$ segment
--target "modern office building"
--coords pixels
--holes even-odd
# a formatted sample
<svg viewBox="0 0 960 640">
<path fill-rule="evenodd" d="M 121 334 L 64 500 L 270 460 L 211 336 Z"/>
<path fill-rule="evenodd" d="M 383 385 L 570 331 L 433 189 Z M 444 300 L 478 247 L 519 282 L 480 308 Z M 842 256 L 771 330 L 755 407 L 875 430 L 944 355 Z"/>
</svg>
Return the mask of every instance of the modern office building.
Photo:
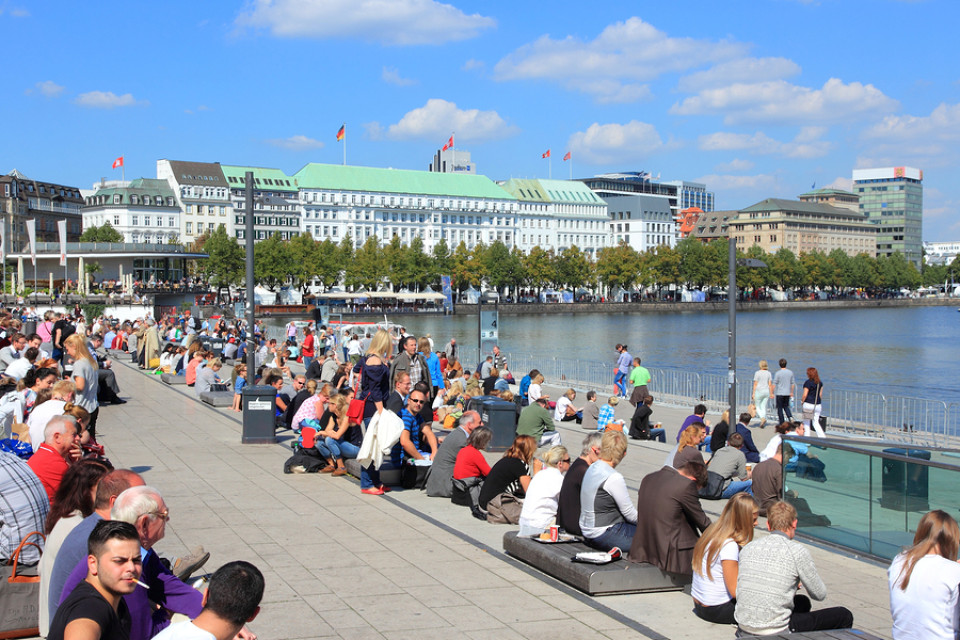
<svg viewBox="0 0 960 640">
<path fill-rule="evenodd" d="M 694 207 L 701 209 L 704 212 L 710 212 L 714 210 L 714 192 L 708 191 L 705 184 L 701 183 L 678 180 L 676 181 L 667 181 L 662 184 L 676 186 L 677 190 L 677 201 L 674 213 Z"/>
<path fill-rule="evenodd" d="M 443 237 L 451 251 L 462 242 L 470 249 L 481 241 L 488 245 L 499 240 L 511 248 L 516 242 L 518 203 L 516 198 L 485 176 L 466 174 L 391 169 L 312 163 L 294 174 L 303 213 L 301 229 L 318 240 L 329 238 L 337 243 L 348 235 L 359 249 L 369 237 L 376 236 L 381 243 L 387 243 L 397 236 L 404 245 L 419 237 L 428 253 Z"/>
<path fill-rule="evenodd" d="M 911 167 L 887 167 L 883 168 L 853 170 L 853 191 L 859 196 L 859 209 L 877 228 L 877 255 L 888 255 L 899 251 L 920 269 L 922 258 L 922 215 L 923 211 L 922 170 Z"/>
<path fill-rule="evenodd" d="M 428 169 L 430 172 L 451 173 L 476 175 L 476 166 L 471 159 L 471 154 L 469 151 L 459 150 L 452 148 L 442 149 L 437 151 Z"/>
<path fill-rule="evenodd" d="M 820 203 L 848 209 L 852 211 L 859 212 L 859 204 L 860 200 L 857 194 L 852 192 L 833 188 L 821 188 L 798 195 L 798 200 L 805 202 Z"/>
<path fill-rule="evenodd" d="M 181 242 L 188 245 L 205 232 L 214 230 L 220 225 L 225 225 L 229 234 L 233 235 L 231 203 L 228 185 L 219 163 L 180 161 L 162 159 L 157 161 L 157 178 L 166 181 L 173 191 L 178 204 L 182 211 L 180 233 Z"/>
<path fill-rule="evenodd" d="M 230 224 L 227 228 L 228 234 L 238 239 L 245 239 L 246 211 L 246 172 L 252 172 L 254 183 L 254 224 L 255 240 L 260 241 L 278 233 L 282 240 L 289 240 L 301 232 L 301 210 L 299 193 L 296 180 L 277 169 L 231 165 L 222 165 L 222 170 L 229 187 L 232 211 Z"/>
<path fill-rule="evenodd" d="M 86 197 L 82 213 L 83 227 L 102 226 L 107 222 L 123 236 L 124 243 L 170 244 L 178 242 L 181 229 L 181 210 L 173 190 L 166 180 L 143 178 L 138 178 L 122 186 L 109 186 L 105 183 L 91 195 Z"/>
<path fill-rule="evenodd" d="M 538 246 L 546 250 L 562 251 L 573 246 L 588 254 L 595 254 L 599 249 L 611 245 L 608 228 L 608 208 L 606 202 L 582 182 L 575 181 L 532 179 L 511 179 L 499 185 L 517 199 L 518 207 L 516 235 L 516 246 L 525 253 Z"/>
<path fill-rule="evenodd" d="M 639 253 L 661 246 L 675 247 L 677 240 L 676 221 L 666 198 L 648 194 L 622 194 L 605 194 L 609 217 L 609 234 L 613 245 L 624 242 Z"/>
<path fill-rule="evenodd" d="M 57 221 L 67 220 L 67 241 L 78 241 L 82 231 L 81 209 L 84 203 L 79 188 L 50 182 L 32 180 L 15 169 L 8 174 L 0 177 L 0 211 L 4 232 L 5 251 L 9 253 L 25 250 L 28 240 L 25 222 L 29 219 L 36 220 L 36 242 L 59 242 Z"/>
<path fill-rule="evenodd" d="M 862 214 L 828 204 L 795 201 L 770 198 L 742 210 L 728 221 L 728 236 L 737 240 L 739 250 L 745 250 L 753 246 L 760 246 L 765 252 L 774 253 L 784 247 L 796 254 L 818 251 L 827 253 L 839 248 L 852 257 L 863 252 L 873 258 L 877 252 L 876 244 L 877 228 Z"/>
</svg>

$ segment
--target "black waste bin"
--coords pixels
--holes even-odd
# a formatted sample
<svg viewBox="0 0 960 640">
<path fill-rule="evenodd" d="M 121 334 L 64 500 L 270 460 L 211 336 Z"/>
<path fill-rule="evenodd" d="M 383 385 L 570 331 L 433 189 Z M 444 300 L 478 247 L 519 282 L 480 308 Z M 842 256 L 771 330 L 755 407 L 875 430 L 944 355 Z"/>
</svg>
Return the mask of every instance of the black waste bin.
<svg viewBox="0 0 960 640">
<path fill-rule="evenodd" d="M 23 322 L 22 327 L 22 331 L 23 335 L 28 336 L 37 332 L 37 321 L 33 320 L 27 320 Z"/>
<path fill-rule="evenodd" d="M 929 511 L 928 495 L 929 491 L 929 469 L 926 465 L 908 463 L 907 461 L 884 458 L 882 462 L 882 489 L 880 505 L 884 508 L 900 511 Z M 882 452 L 924 460 L 930 460 L 930 452 L 926 450 L 914 449 L 888 448 Z"/>
<path fill-rule="evenodd" d="M 466 409 L 476 411 L 480 414 L 482 423 L 493 431 L 492 439 L 486 450 L 496 452 L 507 450 L 512 445 L 516 434 L 517 418 L 516 403 L 505 401 L 495 396 L 480 396 L 469 399 Z"/>
<path fill-rule="evenodd" d="M 265 385 L 255 385 L 242 388 L 241 397 L 243 421 L 242 444 L 276 444 L 275 430 L 276 396 L 277 392 L 274 387 Z"/>
</svg>

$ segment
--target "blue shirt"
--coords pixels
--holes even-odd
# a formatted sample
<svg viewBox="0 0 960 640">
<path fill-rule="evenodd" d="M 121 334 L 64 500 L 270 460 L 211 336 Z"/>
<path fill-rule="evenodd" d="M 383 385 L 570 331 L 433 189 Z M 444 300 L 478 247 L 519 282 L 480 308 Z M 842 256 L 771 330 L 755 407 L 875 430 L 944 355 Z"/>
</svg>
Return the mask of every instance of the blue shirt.
<svg viewBox="0 0 960 640">
<path fill-rule="evenodd" d="M 521 380 L 518 392 L 520 397 L 525 400 L 527 399 L 528 393 L 529 388 L 532 382 L 530 375 L 525 375 Z"/>
<path fill-rule="evenodd" d="M 415 448 L 422 454 L 424 453 L 421 448 L 421 429 L 423 422 L 422 418 L 419 414 L 413 415 L 406 407 L 400 411 L 399 416 L 403 422 L 404 426 L 404 430 L 410 434 L 410 438 Z M 406 457 L 404 452 L 401 457 Z"/>
</svg>

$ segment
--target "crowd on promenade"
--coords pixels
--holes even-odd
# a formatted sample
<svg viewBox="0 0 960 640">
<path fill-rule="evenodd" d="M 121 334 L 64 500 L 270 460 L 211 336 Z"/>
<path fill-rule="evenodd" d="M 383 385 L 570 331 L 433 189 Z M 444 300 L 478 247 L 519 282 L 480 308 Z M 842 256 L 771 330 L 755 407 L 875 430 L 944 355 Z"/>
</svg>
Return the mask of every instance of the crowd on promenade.
<svg viewBox="0 0 960 640">
<path fill-rule="evenodd" d="M 574 388 L 551 400 L 540 371 L 515 376 L 498 348 L 476 363 L 461 363 L 455 339 L 440 347 L 430 337 L 382 330 L 337 336 L 332 328 L 307 326 L 301 335 L 292 323 L 279 341 L 253 326 L 255 379 L 276 389 L 276 426 L 298 434 L 298 467 L 347 476 L 346 460 L 358 459 L 361 493 L 376 496 L 391 491 L 385 474 L 396 471 L 406 487 L 422 487 L 428 496 L 447 500 L 489 523 L 517 525 L 522 536 L 544 536 L 555 526 L 602 552 L 624 551 L 631 562 L 646 562 L 691 581 L 693 615 L 717 625 L 736 625 L 738 633 L 758 635 L 852 627 L 853 613 L 842 607 L 812 609 L 828 593 L 806 548 L 793 538 L 799 522 L 818 517 L 800 495 L 783 493 L 784 471 L 816 479 L 824 464 L 801 442 L 781 440 L 785 434 L 805 435 L 807 425 L 787 414 L 777 423 L 775 436 L 761 451 L 752 439 L 758 416 L 750 410 L 712 426 L 701 404 L 669 436 L 677 442 L 660 469 L 644 476 L 634 499 L 617 467 L 629 452 L 629 440 L 667 440 L 668 429 L 651 420 L 655 408 L 650 375 L 622 344 L 616 350 L 630 365 L 606 403 L 589 391 L 581 408 Z M 0 367 L 11 371 L 8 396 L 22 397 L 29 455 L 0 452 L 0 560 L 10 560 L 21 541 L 34 529 L 47 533 L 42 555 L 24 546 L 20 562 L 40 564 L 40 625 L 45 637 L 70 637 L 97 628 L 100 637 L 159 638 L 254 638 L 244 624 L 255 616 L 264 585 L 258 570 L 245 562 L 228 563 L 216 573 L 204 595 L 187 582 L 209 556 L 201 550 L 169 563 L 153 551 L 171 514 L 160 492 L 132 470 L 113 469 L 95 434 L 100 403 L 124 402 L 117 390 L 97 401 L 110 355 L 126 354 L 144 370 L 181 373 L 197 393 L 221 384 L 234 391 L 242 390 L 248 327 L 238 321 L 198 319 L 188 313 L 127 323 L 62 315 L 44 319 L 36 337 L 19 335 L 16 318 L 1 317 Z M 957 633 L 960 529 L 949 515 L 935 510 L 922 518 L 914 544 L 892 563 L 889 583 L 895 638 L 952 637 Z M 513 443 L 492 465 L 484 453 L 501 424 L 483 424 L 481 402 L 510 408 Z M 728 499 L 715 523 L 703 511 L 701 500 Z M 566 422 L 582 426 L 585 437 L 574 445 L 557 427 Z M 615 419 L 621 399 L 635 407 L 630 422 Z M 761 375 L 755 387 L 775 397 L 781 389 Z M 772 535 L 753 538 L 761 516 Z M 235 363 L 232 379 L 219 374 L 226 361 Z M 170 615 L 180 614 L 193 621 L 170 625 Z M 13 381 L 20 368 L 27 368 L 19 384 Z M 43 443 L 32 444 L 36 425 Z M 817 424 L 811 408 L 808 425 Z"/>
</svg>

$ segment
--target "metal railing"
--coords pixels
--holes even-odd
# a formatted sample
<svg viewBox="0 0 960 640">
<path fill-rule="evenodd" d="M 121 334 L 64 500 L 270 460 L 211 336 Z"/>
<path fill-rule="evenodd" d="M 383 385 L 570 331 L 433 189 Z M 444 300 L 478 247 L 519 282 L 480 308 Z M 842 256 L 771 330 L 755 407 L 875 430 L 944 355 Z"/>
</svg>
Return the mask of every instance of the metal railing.
<svg viewBox="0 0 960 640">
<path fill-rule="evenodd" d="M 960 435 L 960 403 L 827 387 L 823 392 L 823 413 L 832 431 L 865 436 L 879 436 L 904 442 L 937 446 L 955 442 Z M 612 392 L 615 368 L 613 364 L 551 355 L 504 352 L 509 368 L 517 378 L 534 369 L 540 370 L 548 384 L 574 387 L 583 390 Z M 727 375 L 704 373 L 670 368 L 648 367 L 652 378 L 649 389 L 660 404 L 682 406 L 704 403 L 711 411 L 724 411 L 728 405 Z M 752 379 L 737 379 L 737 406 L 745 408 L 752 403 Z M 465 368 L 472 370 L 481 359 L 478 350 L 461 348 L 459 356 Z M 794 416 L 798 420 L 802 413 L 799 398 L 794 398 L 790 408 Z M 776 418 L 775 400 L 771 397 L 767 406 L 768 418 Z"/>
</svg>

